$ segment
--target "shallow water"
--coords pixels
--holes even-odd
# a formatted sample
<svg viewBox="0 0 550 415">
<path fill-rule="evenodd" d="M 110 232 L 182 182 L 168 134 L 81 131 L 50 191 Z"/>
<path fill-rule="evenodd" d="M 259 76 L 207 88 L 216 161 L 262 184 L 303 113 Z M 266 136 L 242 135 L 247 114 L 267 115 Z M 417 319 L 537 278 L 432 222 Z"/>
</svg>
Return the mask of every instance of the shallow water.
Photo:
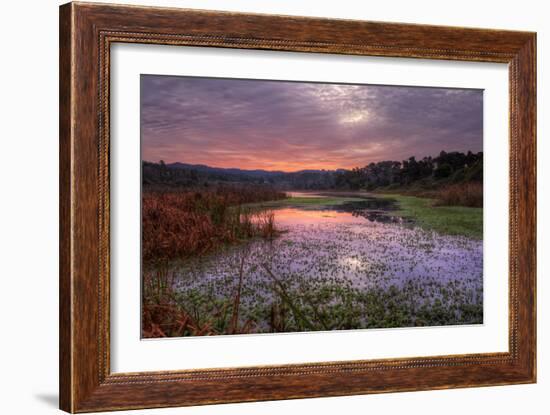
<svg viewBox="0 0 550 415">
<path fill-rule="evenodd" d="M 353 309 L 354 321 L 344 328 L 385 327 L 392 321 L 392 298 L 399 299 L 399 313 L 408 315 L 405 323 L 391 323 L 391 326 L 429 324 L 469 324 L 482 322 L 482 311 L 473 316 L 464 317 L 465 306 L 481 307 L 483 287 L 482 275 L 483 265 L 482 241 L 456 236 L 443 235 L 404 223 L 390 213 L 396 208 L 395 202 L 373 203 L 373 197 L 362 201 L 339 205 L 301 208 L 289 207 L 274 210 L 276 228 L 282 231 L 281 235 L 271 240 L 258 239 L 179 265 L 175 268 L 177 289 L 182 295 L 182 301 L 189 301 L 189 294 L 205 296 L 211 300 L 233 298 L 240 276 L 243 281 L 240 310 L 242 318 L 254 320 L 258 332 L 271 330 L 265 308 L 278 303 L 290 296 L 295 300 L 291 307 L 302 306 L 317 312 L 316 307 L 307 301 L 315 301 L 327 314 L 339 312 L 342 308 Z M 366 294 L 375 292 L 384 296 L 384 310 L 377 310 L 376 324 L 366 304 L 360 304 Z M 431 317 L 430 312 L 444 314 L 445 318 L 435 315 Z M 332 322 L 330 328 L 342 328 Z"/>
</svg>

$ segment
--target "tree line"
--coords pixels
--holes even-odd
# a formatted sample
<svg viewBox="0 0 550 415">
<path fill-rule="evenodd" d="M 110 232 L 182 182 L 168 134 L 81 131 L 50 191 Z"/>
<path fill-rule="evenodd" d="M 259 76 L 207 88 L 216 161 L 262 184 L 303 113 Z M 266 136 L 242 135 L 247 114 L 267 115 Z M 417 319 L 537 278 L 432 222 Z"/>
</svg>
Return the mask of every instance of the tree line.
<svg viewBox="0 0 550 415">
<path fill-rule="evenodd" d="M 473 154 L 470 150 L 466 153 L 441 151 L 438 157 L 427 156 L 418 161 L 414 156 L 402 161 L 388 161 L 374 162 L 362 167 L 355 168 L 337 173 L 335 179 L 335 187 L 341 189 L 362 189 L 373 190 L 380 187 L 407 187 L 422 181 L 434 184 L 438 182 L 447 183 L 469 182 L 474 181 L 481 182 L 483 178 L 483 152 Z"/>
<path fill-rule="evenodd" d="M 379 188 L 409 188 L 415 186 L 437 187 L 445 184 L 475 182 L 481 182 L 483 178 L 483 153 L 441 151 L 437 157 L 428 156 L 417 160 L 414 156 L 402 161 L 388 161 L 373 162 L 367 165 L 349 170 L 310 170 L 295 172 L 271 172 L 258 170 L 254 171 L 213 168 L 206 166 L 195 168 L 184 165 L 167 165 L 163 162 L 157 163 L 143 162 L 142 178 L 144 187 L 179 187 L 183 188 L 204 187 L 234 183 L 264 185 L 280 189 L 313 190 L 373 190 Z"/>
</svg>

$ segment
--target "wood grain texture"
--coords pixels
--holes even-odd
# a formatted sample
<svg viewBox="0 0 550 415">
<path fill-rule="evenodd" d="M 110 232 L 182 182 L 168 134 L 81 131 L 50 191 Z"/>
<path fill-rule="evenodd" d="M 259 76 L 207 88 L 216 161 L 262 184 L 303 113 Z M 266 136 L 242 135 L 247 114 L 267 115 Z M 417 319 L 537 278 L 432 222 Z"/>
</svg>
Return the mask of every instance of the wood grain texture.
<svg viewBox="0 0 550 415">
<path fill-rule="evenodd" d="M 71 3 L 60 8 L 60 407 L 69 412 L 80 412 L 325 396 L 534 382 L 536 377 L 535 289 L 536 219 L 535 171 L 536 101 L 536 37 L 534 33 L 401 24 L 212 12 L 160 8 Z M 110 44 L 118 42 L 220 47 L 475 61 L 501 62 L 510 64 L 510 313 L 509 352 L 471 355 L 303 364 L 278 366 L 137 373 L 110 373 L 109 339 L 109 92 Z"/>
<path fill-rule="evenodd" d="M 59 296 L 59 346 L 60 350 L 59 373 L 64 377 L 60 384 L 60 394 L 59 399 L 60 407 L 68 410 L 72 410 L 72 386 L 73 382 L 72 373 L 72 323 L 71 319 L 72 311 L 71 299 L 73 290 L 71 288 L 71 257 L 72 249 L 70 233 L 71 215 L 71 149 L 72 133 L 71 122 L 73 118 L 71 106 L 72 98 L 71 94 L 72 90 L 71 86 L 72 24 L 70 8 L 66 7 L 60 9 L 60 27 L 59 76 L 60 80 L 59 91 L 60 112 L 59 117 L 60 144 L 59 165 L 60 174 L 59 181 L 60 194 L 59 207 L 59 228 L 60 252 L 59 265 L 60 273 Z"/>
</svg>

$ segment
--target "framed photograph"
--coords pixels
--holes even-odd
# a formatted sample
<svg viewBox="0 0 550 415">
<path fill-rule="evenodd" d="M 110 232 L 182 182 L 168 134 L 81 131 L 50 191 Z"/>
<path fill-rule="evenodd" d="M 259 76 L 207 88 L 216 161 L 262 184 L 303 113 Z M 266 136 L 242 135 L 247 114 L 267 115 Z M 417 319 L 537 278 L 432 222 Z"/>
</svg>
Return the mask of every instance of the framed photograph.
<svg viewBox="0 0 550 415">
<path fill-rule="evenodd" d="M 80 3 L 70 3 L 60 7 L 60 407 L 69 413 L 528 383 L 536 382 L 536 211 L 536 169 L 536 34 L 525 32 Z"/>
</svg>

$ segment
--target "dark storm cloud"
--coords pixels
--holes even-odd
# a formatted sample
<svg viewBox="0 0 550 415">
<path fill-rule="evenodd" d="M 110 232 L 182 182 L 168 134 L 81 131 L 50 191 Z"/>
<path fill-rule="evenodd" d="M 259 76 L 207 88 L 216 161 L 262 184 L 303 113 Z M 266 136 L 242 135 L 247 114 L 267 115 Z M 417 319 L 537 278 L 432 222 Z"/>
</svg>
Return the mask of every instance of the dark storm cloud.
<svg viewBox="0 0 550 415">
<path fill-rule="evenodd" d="M 482 91 L 437 88 L 328 84 L 160 76 L 144 75 L 141 79 L 141 111 L 143 160 L 208 164 L 212 166 L 293 170 L 312 168 L 348 168 L 382 160 L 399 160 L 413 156 L 437 155 L 440 151 L 482 151 Z"/>
</svg>

